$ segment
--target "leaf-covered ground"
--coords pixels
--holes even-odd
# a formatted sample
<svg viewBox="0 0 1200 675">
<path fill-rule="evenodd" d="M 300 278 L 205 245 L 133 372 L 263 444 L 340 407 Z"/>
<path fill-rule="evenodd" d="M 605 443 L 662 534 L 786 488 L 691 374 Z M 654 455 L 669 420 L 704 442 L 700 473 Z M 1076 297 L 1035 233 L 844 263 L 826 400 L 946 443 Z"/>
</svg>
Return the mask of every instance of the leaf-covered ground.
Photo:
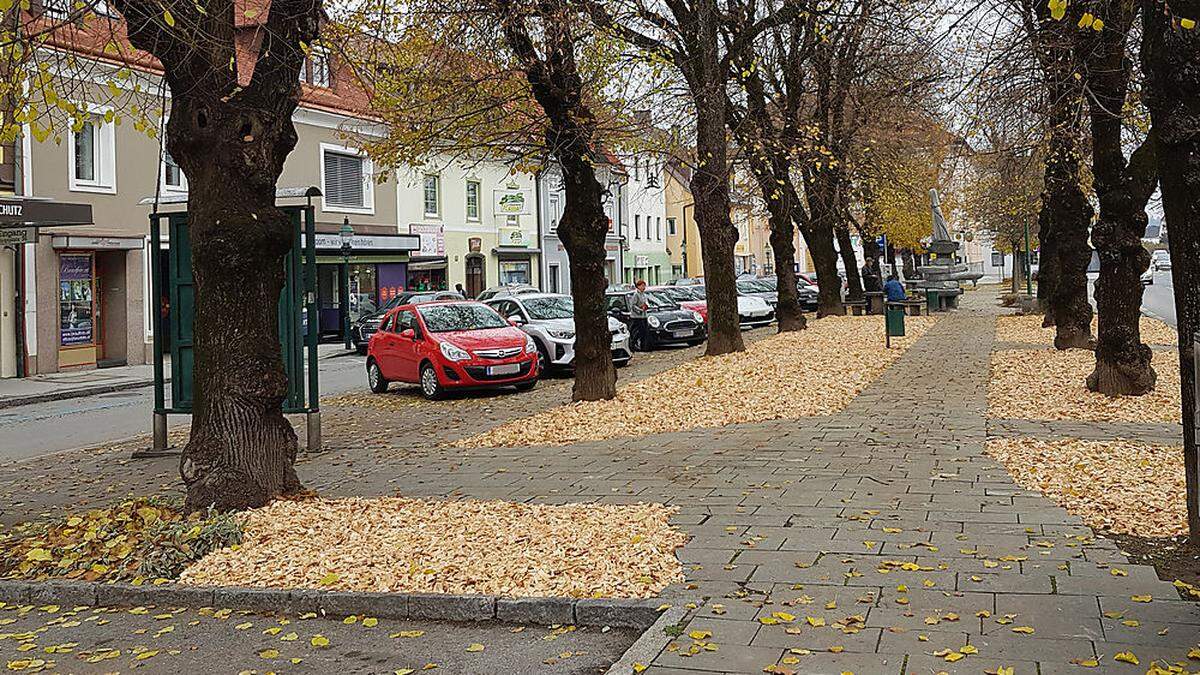
<svg viewBox="0 0 1200 675">
<path fill-rule="evenodd" d="M 1042 328 L 1043 314 L 1003 316 L 997 317 L 996 340 L 1004 342 L 1053 345 L 1055 332 L 1054 327 Z M 1177 344 L 1177 334 L 1176 329 L 1157 319 L 1143 316 L 1140 323 L 1140 331 L 1142 342 L 1149 345 L 1166 346 Z M 1093 336 L 1097 333 L 1099 321 L 1094 319 L 1091 328 Z"/>
<path fill-rule="evenodd" d="M 989 416 L 994 419 L 1075 420 L 1095 422 L 1177 423 L 1181 420 L 1179 358 L 1175 351 L 1154 351 L 1152 364 L 1158 375 L 1155 390 L 1139 397 L 1111 397 L 1086 390 L 1085 380 L 1096 364 L 1094 353 L 1086 350 L 1019 349 L 993 352 L 989 393 Z"/>
<path fill-rule="evenodd" d="M 186 570 L 179 580 L 186 584 L 318 588 L 378 592 L 389 591 L 497 595 L 519 597 L 653 597 L 670 583 L 683 581 L 682 567 L 674 552 L 688 537 L 667 524 L 672 510 L 656 504 L 577 504 L 553 505 L 490 501 L 454 501 L 393 498 L 347 498 L 280 501 L 247 513 L 243 545 L 215 551 Z"/>
<path fill-rule="evenodd" d="M 775 335 L 747 346 L 744 352 L 693 360 L 649 378 L 620 386 L 614 400 L 570 403 L 456 442 L 457 447 L 556 445 L 764 421 L 837 414 L 939 319 L 935 317 L 906 317 L 906 337 L 893 339 L 891 349 L 886 348 L 882 316 L 828 317 L 810 322 L 806 330 Z"/>
<path fill-rule="evenodd" d="M 152 497 L 126 500 L 109 507 L 65 514 L 56 518 L 20 524 L 0 533 L 0 578 L 36 580 L 58 578 L 92 581 L 154 581 L 176 578 L 186 565 L 215 549 L 237 544 L 242 536 L 240 516 L 196 513 L 186 516 L 181 514 L 177 500 Z"/>
</svg>

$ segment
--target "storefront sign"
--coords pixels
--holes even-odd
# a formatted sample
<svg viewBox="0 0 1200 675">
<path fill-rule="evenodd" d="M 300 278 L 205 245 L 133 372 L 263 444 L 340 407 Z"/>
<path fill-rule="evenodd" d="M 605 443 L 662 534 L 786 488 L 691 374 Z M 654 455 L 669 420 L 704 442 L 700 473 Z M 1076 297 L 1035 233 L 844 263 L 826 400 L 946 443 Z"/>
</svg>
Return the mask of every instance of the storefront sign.
<svg viewBox="0 0 1200 675">
<path fill-rule="evenodd" d="M 494 194 L 494 211 L 496 215 L 530 215 L 529 206 L 532 202 L 532 194 L 530 190 L 518 189 L 495 189 Z"/>
<path fill-rule="evenodd" d="M 51 243 L 53 248 L 60 249 L 127 250 L 140 250 L 145 245 L 145 240 L 140 237 L 110 237 L 76 236 L 54 236 Z"/>
<path fill-rule="evenodd" d="M 419 250 L 421 246 L 421 238 L 413 234 L 405 235 L 363 235 L 357 234 L 351 237 L 350 243 L 352 251 L 359 252 L 386 250 L 413 251 Z M 327 250 L 331 249 L 340 251 L 342 244 L 340 233 L 317 233 L 315 237 L 316 248 Z"/>
<path fill-rule="evenodd" d="M 649 257 L 645 255 L 634 255 L 634 267 L 649 267 Z"/>
<path fill-rule="evenodd" d="M 410 234 L 420 236 L 420 247 L 417 255 L 424 257 L 439 257 L 445 255 L 444 227 L 439 224 L 409 224 Z"/>
<path fill-rule="evenodd" d="M 92 209 L 90 204 L 80 204 L 64 203 L 41 199 L 0 200 L 0 227 L 28 225 L 71 225 L 92 223 Z"/>
<path fill-rule="evenodd" d="M 64 254 L 59 257 L 60 305 L 60 345 L 65 346 L 91 345 L 93 340 L 92 256 L 88 255 L 74 255 Z"/>
<path fill-rule="evenodd" d="M 36 242 L 36 228 L 30 227 L 24 227 L 20 228 L 8 228 L 0 229 L 0 245 L 11 245 Z"/>
<path fill-rule="evenodd" d="M 502 227 L 498 229 L 498 245 L 504 247 L 530 247 L 533 238 L 519 228 L 514 228 Z"/>
</svg>

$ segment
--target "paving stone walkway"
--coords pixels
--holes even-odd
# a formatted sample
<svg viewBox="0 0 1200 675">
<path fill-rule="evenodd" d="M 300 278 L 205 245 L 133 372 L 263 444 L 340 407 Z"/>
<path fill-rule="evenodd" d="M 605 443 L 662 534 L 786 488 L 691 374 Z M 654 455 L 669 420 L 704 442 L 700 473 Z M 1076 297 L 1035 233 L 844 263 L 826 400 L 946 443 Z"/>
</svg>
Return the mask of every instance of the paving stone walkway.
<svg viewBox="0 0 1200 675">
<path fill-rule="evenodd" d="M 983 673 L 1010 666 L 1015 673 L 1145 672 L 1154 659 L 1200 666 L 1185 655 L 1200 639 L 1200 605 L 1186 602 L 1148 566 L 1131 565 L 1116 547 L 1044 497 L 1016 486 L 1002 467 L 982 452 L 988 435 L 986 394 L 995 312 L 988 295 L 971 294 L 961 310 L 939 323 L 840 415 L 557 447 L 436 451 L 350 482 L 332 481 L 325 490 L 359 494 L 377 480 L 405 494 L 541 501 L 662 501 L 680 507 L 676 522 L 693 537 L 680 552 L 688 583 L 668 590 L 668 602 L 696 604 L 679 629 L 666 636 L 647 674 L 666 675 L 701 672 L 762 673 L 765 666 L 796 673 Z M 1042 426 L 1013 424 L 1008 431 L 1043 432 Z M 1118 652 L 1141 665 L 1114 660 Z"/>
</svg>

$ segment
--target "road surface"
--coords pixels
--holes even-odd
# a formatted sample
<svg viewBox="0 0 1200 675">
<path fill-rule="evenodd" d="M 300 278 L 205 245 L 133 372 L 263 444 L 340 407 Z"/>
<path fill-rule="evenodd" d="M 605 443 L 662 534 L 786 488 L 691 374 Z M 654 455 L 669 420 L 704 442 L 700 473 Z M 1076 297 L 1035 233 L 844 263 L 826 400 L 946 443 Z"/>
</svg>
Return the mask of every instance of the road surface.
<svg viewBox="0 0 1200 675">
<path fill-rule="evenodd" d="M 153 405 L 153 387 L 146 387 L 92 396 L 39 403 L 0 409 L 0 462 L 23 459 L 150 434 Z M 320 359 L 321 390 L 323 395 L 331 395 L 366 386 L 361 356 L 339 355 Z M 187 424 L 186 417 L 172 418 L 172 424 Z"/>
</svg>

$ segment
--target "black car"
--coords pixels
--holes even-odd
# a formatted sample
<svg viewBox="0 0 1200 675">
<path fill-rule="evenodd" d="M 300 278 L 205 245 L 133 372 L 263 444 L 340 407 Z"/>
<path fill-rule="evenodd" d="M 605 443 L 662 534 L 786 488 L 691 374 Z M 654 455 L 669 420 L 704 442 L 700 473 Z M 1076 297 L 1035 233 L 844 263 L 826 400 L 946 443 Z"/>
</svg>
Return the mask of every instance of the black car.
<svg viewBox="0 0 1200 675">
<path fill-rule="evenodd" d="M 360 316 L 350 327 L 351 340 L 359 354 L 366 354 L 368 342 L 372 334 L 376 332 L 382 320 L 389 310 L 400 305 L 433 301 L 464 300 L 463 295 L 453 291 L 405 291 L 397 294 L 381 307 L 373 312 Z"/>
<path fill-rule="evenodd" d="M 697 345 L 707 340 L 707 327 L 700 314 L 692 310 L 685 309 L 661 295 L 647 293 L 648 308 L 647 317 L 647 345 L 633 345 L 634 350 L 646 350 L 659 346 Z M 630 324 L 633 291 L 611 290 L 606 293 L 606 301 L 610 315 L 627 324 Z"/>
<path fill-rule="evenodd" d="M 798 303 L 803 311 L 817 311 L 819 304 L 818 288 L 798 276 L 797 281 Z"/>
</svg>

